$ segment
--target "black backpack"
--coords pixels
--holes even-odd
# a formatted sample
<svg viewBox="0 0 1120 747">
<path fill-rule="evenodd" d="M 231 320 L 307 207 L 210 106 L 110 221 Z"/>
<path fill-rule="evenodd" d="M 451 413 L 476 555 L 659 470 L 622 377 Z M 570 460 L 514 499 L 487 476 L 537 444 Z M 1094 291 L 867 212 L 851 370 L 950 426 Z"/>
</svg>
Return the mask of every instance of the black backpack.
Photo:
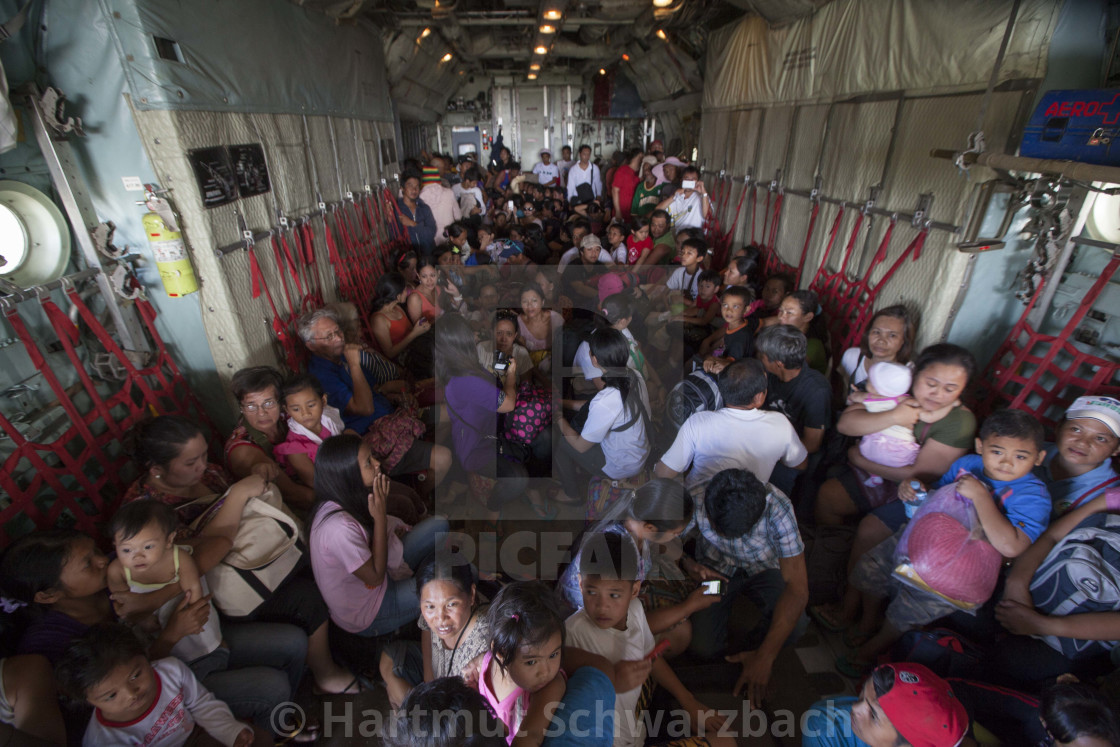
<svg viewBox="0 0 1120 747">
<path fill-rule="evenodd" d="M 718 410 L 724 405 L 716 378 L 700 369 L 685 376 L 670 392 L 667 398 L 668 418 L 674 429 L 678 429 L 693 413 Z"/>
</svg>

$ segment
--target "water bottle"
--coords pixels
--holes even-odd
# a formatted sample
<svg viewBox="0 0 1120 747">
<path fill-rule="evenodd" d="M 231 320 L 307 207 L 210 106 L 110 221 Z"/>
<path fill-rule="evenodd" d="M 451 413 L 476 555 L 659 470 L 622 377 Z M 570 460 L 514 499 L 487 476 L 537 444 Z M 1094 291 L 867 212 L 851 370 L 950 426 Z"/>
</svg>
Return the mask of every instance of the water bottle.
<svg viewBox="0 0 1120 747">
<path fill-rule="evenodd" d="M 922 489 L 921 483 L 917 480 L 910 480 L 910 486 L 914 492 L 914 498 L 910 501 L 904 501 L 905 512 L 908 519 L 913 517 L 916 511 L 926 498 L 928 494 L 927 490 Z"/>
</svg>

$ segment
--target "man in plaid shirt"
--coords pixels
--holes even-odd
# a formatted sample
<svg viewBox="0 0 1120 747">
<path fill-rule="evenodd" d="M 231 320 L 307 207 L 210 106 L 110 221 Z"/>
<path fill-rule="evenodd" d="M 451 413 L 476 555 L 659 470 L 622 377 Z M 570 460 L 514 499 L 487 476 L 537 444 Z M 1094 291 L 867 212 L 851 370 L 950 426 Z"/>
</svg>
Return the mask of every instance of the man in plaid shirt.
<svg viewBox="0 0 1120 747">
<path fill-rule="evenodd" d="M 782 646 L 795 642 L 807 627 L 808 584 L 803 545 L 790 501 L 780 490 L 762 482 L 747 470 L 730 469 L 717 473 L 708 484 L 703 501 L 698 501 L 695 514 L 697 531 L 696 560 L 687 559 L 681 566 L 695 581 L 723 580 L 722 601 L 692 616 L 692 650 L 701 657 L 711 658 L 727 650 L 727 628 L 735 598 L 744 593 L 763 615 L 758 626 L 746 637 L 740 652 L 727 657 L 728 661 L 742 663 L 742 672 L 733 691 L 736 696 L 745 689 L 753 708 L 759 705 L 767 687 L 774 662 Z"/>
</svg>

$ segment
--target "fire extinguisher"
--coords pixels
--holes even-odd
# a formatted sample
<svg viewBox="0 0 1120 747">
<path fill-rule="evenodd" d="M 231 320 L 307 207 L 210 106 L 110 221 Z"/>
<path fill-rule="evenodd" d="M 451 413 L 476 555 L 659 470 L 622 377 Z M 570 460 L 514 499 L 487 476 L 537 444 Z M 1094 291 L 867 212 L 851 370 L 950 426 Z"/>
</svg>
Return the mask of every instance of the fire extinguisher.
<svg viewBox="0 0 1120 747">
<path fill-rule="evenodd" d="M 196 276 L 188 256 L 185 243 L 176 225 L 168 202 L 155 194 L 155 189 L 146 184 L 146 199 L 145 203 L 149 210 L 141 219 L 162 281 L 168 295 L 174 298 L 181 297 L 197 291 L 199 288 Z"/>
</svg>

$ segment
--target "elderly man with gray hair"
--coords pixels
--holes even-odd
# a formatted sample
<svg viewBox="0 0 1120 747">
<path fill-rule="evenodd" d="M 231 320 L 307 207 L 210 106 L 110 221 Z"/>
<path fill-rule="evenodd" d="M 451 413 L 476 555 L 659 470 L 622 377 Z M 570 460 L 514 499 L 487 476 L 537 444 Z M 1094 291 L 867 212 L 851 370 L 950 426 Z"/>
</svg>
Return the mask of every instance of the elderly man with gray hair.
<svg viewBox="0 0 1120 747">
<path fill-rule="evenodd" d="M 384 370 L 379 373 L 374 354 L 357 344 L 346 342 L 337 313 L 328 307 L 306 313 L 299 321 L 298 332 L 312 356 L 308 364 L 308 373 L 317 378 L 327 396 L 329 404 L 340 411 L 346 427 L 364 435 L 379 419 L 394 414 L 396 407 L 390 398 L 402 400 L 407 386 L 404 381 L 388 380 Z M 430 470 L 434 472 L 434 484 L 438 484 L 450 468 L 453 459 L 448 448 L 423 441 L 417 438 L 402 455 L 384 464 L 388 475 L 395 476 Z"/>
</svg>

